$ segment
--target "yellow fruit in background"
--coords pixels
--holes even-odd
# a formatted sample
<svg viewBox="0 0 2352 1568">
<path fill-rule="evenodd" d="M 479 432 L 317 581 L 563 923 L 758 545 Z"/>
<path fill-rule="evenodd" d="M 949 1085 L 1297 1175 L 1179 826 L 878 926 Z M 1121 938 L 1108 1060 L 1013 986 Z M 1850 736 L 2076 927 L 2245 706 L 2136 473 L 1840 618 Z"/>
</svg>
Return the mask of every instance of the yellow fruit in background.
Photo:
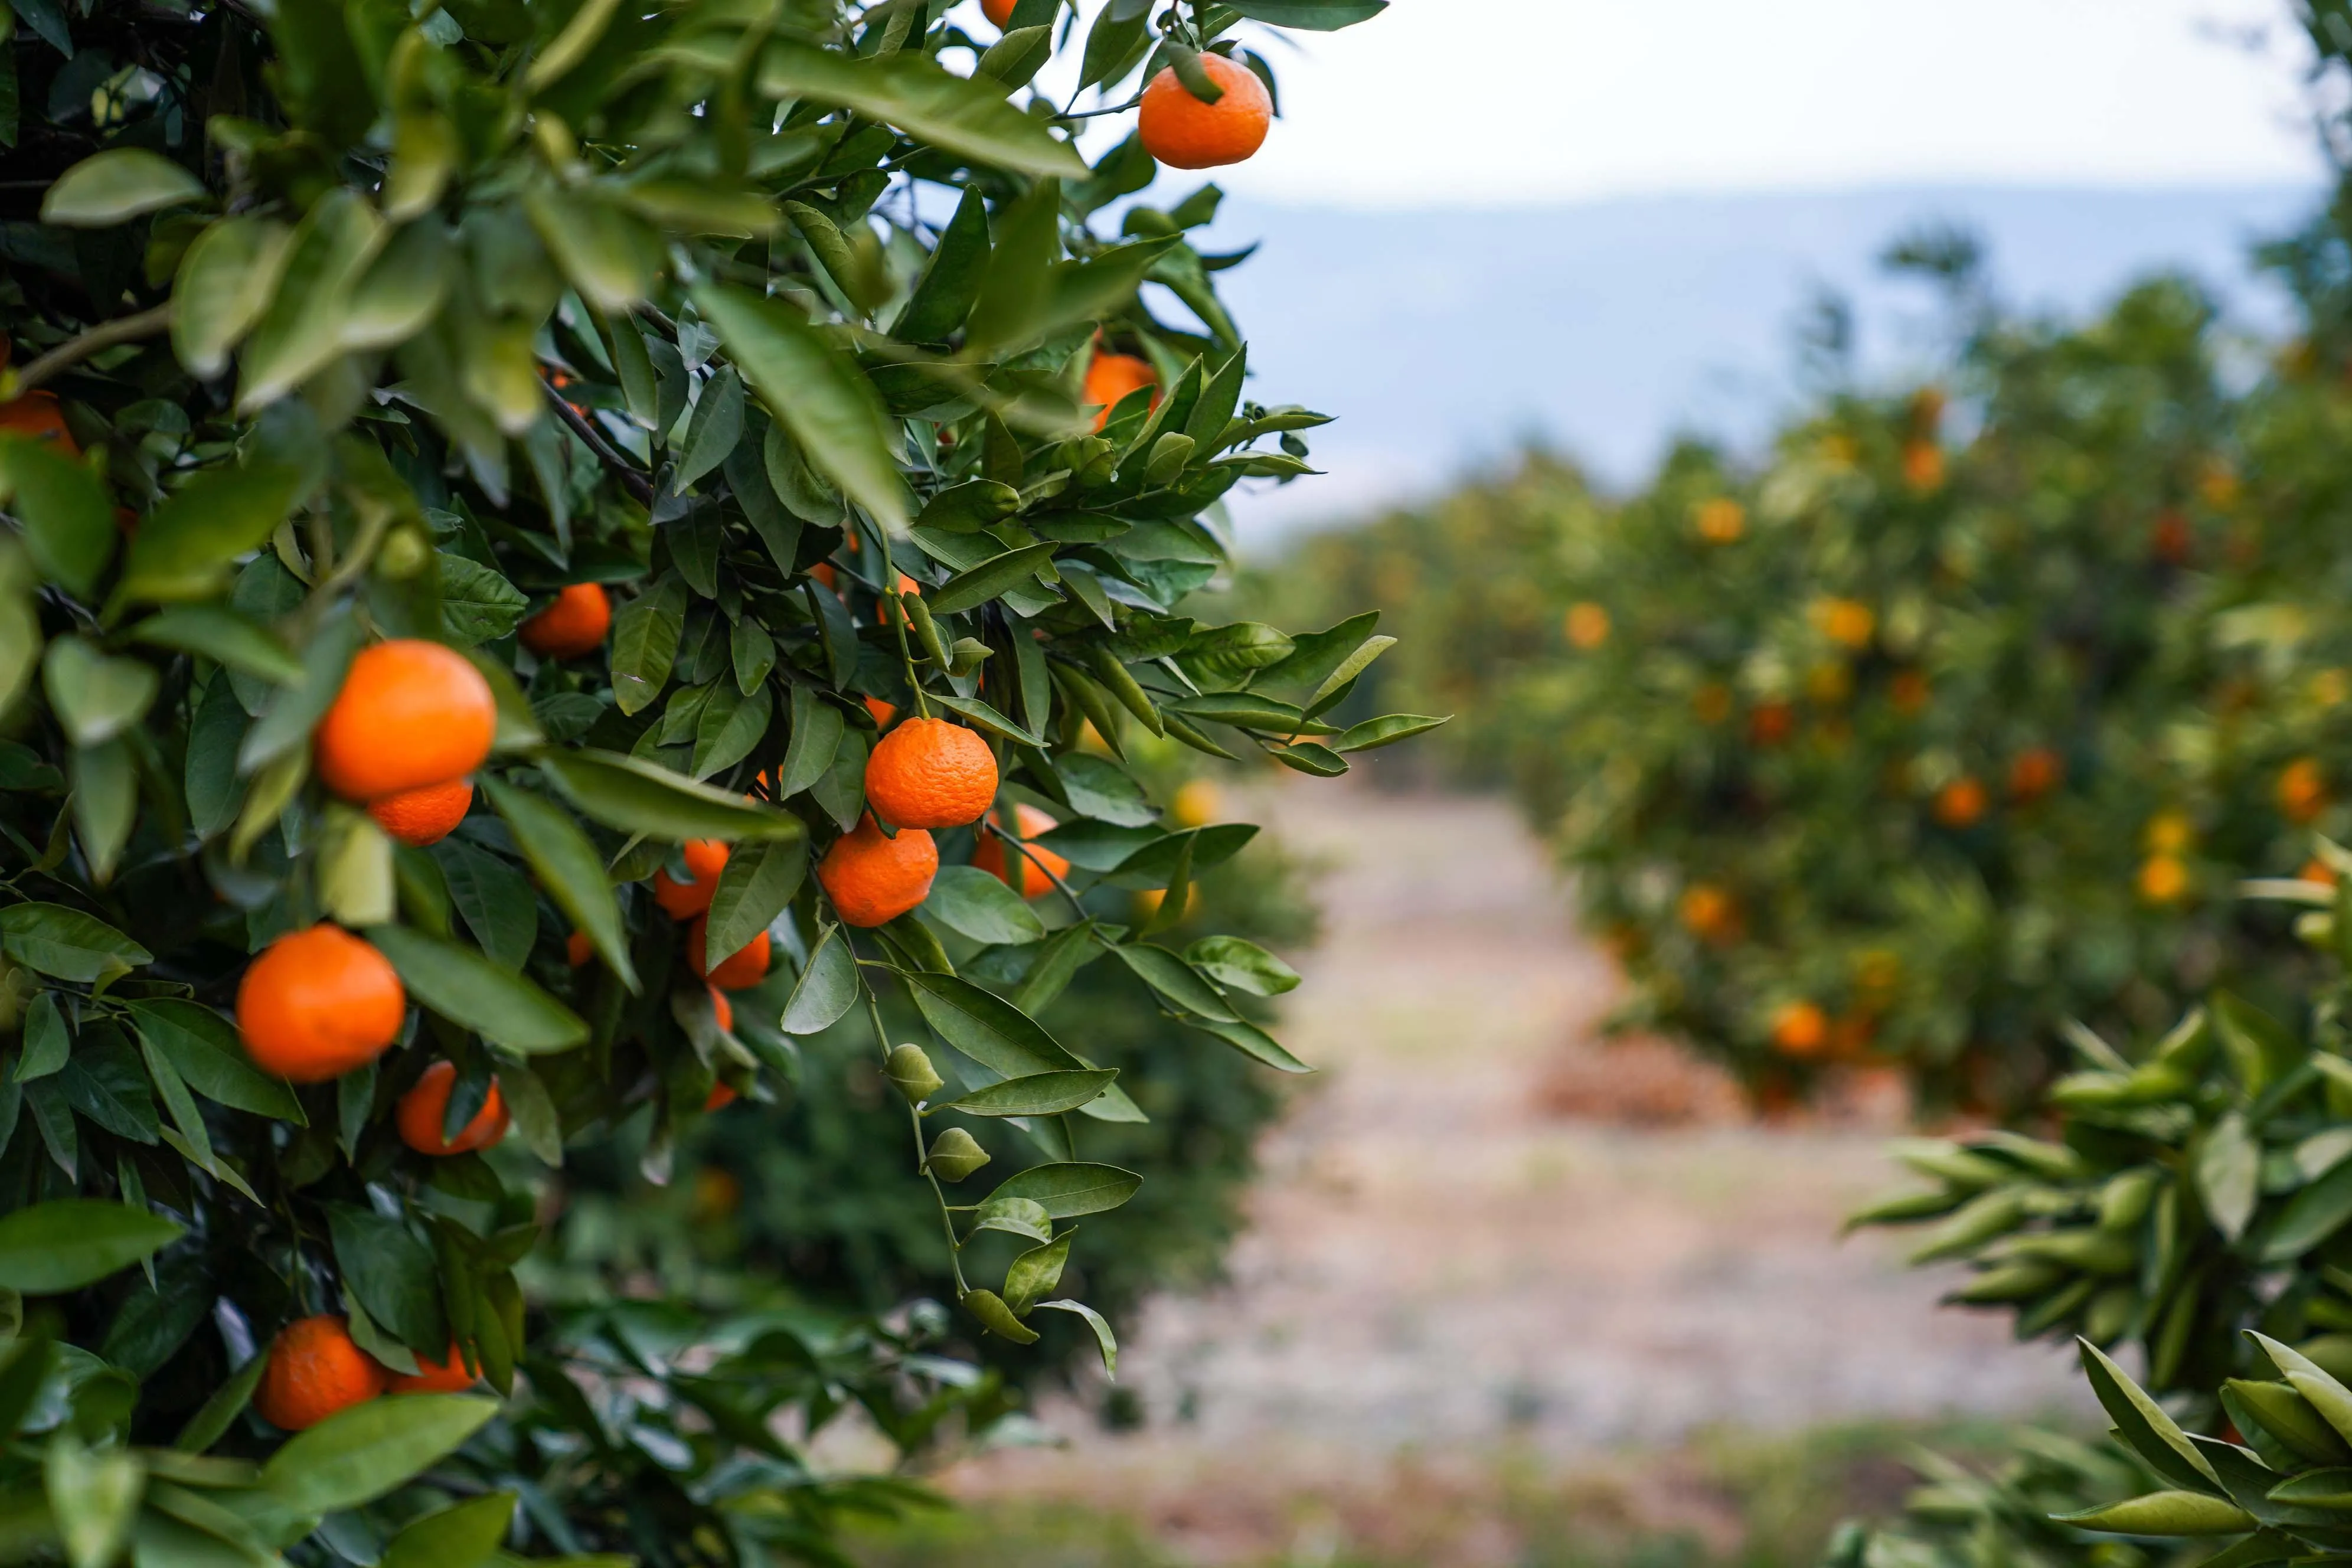
<svg viewBox="0 0 2352 1568">
<path fill-rule="evenodd" d="M 2311 676 L 2307 689 L 2310 700 L 2320 707 L 2335 707 L 2352 696 L 2352 675 L 2341 668 L 2331 668 L 2317 671 Z"/>
<path fill-rule="evenodd" d="M 1146 921 L 1157 914 L 1165 900 L 1165 889 L 1147 889 L 1135 891 L 1133 904 L 1138 922 Z M 1189 919 L 1198 913 L 1202 903 L 1201 889 L 1196 882 L 1188 886 L 1185 902 L 1181 919 Z"/>
<path fill-rule="evenodd" d="M 1902 476 L 1906 486 L 1915 492 L 1927 493 L 1939 489 L 1944 482 L 1946 464 L 1944 451 L 1931 441 L 1914 441 L 1905 447 L 1901 458 Z"/>
<path fill-rule="evenodd" d="M 1571 605 L 1565 616 L 1565 633 L 1571 645 L 1580 649 L 1591 650 L 1606 643 L 1612 625 L 1608 611 L 1599 604 L 1589 601 L 1580 601 Z"/>
<path fill-rule="evenodd" d="M 1697 503 L 1693 510 L 1694 523 L 1700 537 L 1709 543 L 1725 544 L 1738 542 L 1745 532 L 1746 513 L 1744 506 L 1738 500 L 1727 497 L 1717 497 Z"/>
<path fill-rule="evenodd" d="M 2281 773 L 2276 786 L 2277 799 L 2282 811 L 2293 821 L 2310 822 L 2326 805 L 2326 790 L 2325 778 L 2317 760 L 2306 757 L 2291 762 Z"/>
<path fill-rule="evenodd" d="M 1171 814 L 1179 826 L 1187 828 L 1202 826 L 1217 820 L 1222 809 L 1221 792 L 1213 782 L 1203 777 L 1188 781 L 1176 791 L 1171 803 Z"/>
<path fill-rule="evenodd" d="M 1815 601 L 1809 608 L 1809 616 L 1817 630 L 1829 639 L 1847 647 L 1859 649 L 1869 645 L 1875 629 L 1875 614 L 1868 605 L 1849 598 L 1823 597 Z"/>
<path fill-rule="evenodd" d="M 2193 827 L 2186 814 L 2168 809 L 2150 817 L 2144 830 L 2146 847 L 2153 854 L 2162 856 L 2178 854 L 2189 847 L 2193 837 Z"/>
</svg>

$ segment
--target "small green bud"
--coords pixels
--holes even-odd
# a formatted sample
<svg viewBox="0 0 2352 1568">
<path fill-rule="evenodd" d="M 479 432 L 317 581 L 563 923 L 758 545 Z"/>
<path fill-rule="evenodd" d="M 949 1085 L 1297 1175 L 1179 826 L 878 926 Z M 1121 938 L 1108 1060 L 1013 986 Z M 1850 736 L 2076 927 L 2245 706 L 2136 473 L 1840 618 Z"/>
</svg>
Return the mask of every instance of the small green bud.
<svg viewBox="0 0 2352 1568">
<path fill-rule="evenodd" d="M 1148 483 L 1156 488 L 1171 485 L 1181 475 L 1194 453 L 1195 444 L 1191 437 L 1178 432 L 1162 434 L 1153 444 L 1145 474 Z"/>
<path fill-rule="evenodd" d="M 380 575 L 395 580 L 404 580 L 414 576 L 430 562 L 432 547 L 420 530 L 413 526 L 403 526 L 394 529 L 385 537 L 376 552 L 375 567 Z"/>
<path fill-rule="evenodd" d="M 918 1045 L 903 1044 L 892 1048 L 886 1061 L 885 1074 L 910 1104 L 919 1104 L 942 1087 L 943 1082 L 925 1052 Z"/>
<path fill-rule="evenodd" d="M 925 1161 L 925 1168 L 947 1182 L 960 1182 L 990 1163 L 990 1156 L 966 1131 L 959 1127 L 950 1127 L 940 1133 L 931 1145 Z"/>
</svg>

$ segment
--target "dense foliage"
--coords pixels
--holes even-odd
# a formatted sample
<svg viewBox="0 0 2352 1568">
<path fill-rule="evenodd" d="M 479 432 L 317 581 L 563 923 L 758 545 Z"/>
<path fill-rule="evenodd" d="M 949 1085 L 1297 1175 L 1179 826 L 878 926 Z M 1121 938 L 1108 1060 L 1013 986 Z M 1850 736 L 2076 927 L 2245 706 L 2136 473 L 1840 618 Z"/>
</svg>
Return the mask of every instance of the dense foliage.
<svg viewBox="0 0 2352 1568">
<path fill-rule="evenodd" d="M 1362 616 L 1297 639 L 1264 624 L 1201 625 L 1181 605 L 1225 566 L 1215 503 L 1237 480 L 1296 477 L 1315 415 L 1246 397 L 1246 353 L 1188 236 L 1215 211 L 1214 186 L 1150 207 L 1152 121 L 1087 164 L 1075 104 L 1011 101 L 1072 39 L 1059 0 L 1018 0 L 992 41 L 933 0 L 667 6 L 467 0 L 422 13 L 373 0 L 286 0 L 267 8 L 26 0 L 0 17 L 0 300 L 9 325 L 0 390 L 0 1420 L 8 1553 L 105 1563 L 480 1563 L 498 1551 L 704 1563 L 834 1558 L 832 1518 L 904 1498 L 898 1481 L 819 1477 L 797 1444 L 853 1406 L 904 1453 L 997 1424 L 1018 1402 L 978 1342 L 1117 1351 L 1101 1303 L 1219 1230 L 1227 1174 L 1267 1101 L 1237 1073 L 1300 1068 L 1259 1025 L 1295 974 L 1217 914 L 1214 886 L 1255 830 L 1163 811 L 1176 771 L 1145 742 L 1330 773 L 1426 721 L 1322 721 L 1387 643 Z M 1258 26 L 1343 26 L 1381 0 L 1255 0 L 1166 11 L 1114 0 L 1074 52 L 1105 110 L 1139 71 L 1197 153 Z M 860 1258 L 861 1221 L 782 1213 L 742 1226 L 763 1254 L 682 1279 L 635 1249 L 648 1183 L 706 1204 L 779 1142 L 847 1193 L 911 1192 L 936 1241 Z M 1096 1224 L 1148 1184 L 1110 1156 L 1194 1172 L 1183 1226 L 1130 1229 L 1090 1276 Z M 1160 321 L 1138 293 L 1148 279 L 1185 302 L 1202 331 Z M 793 1246 L 839 1248 L 795 1292 Z"/>
</svg>

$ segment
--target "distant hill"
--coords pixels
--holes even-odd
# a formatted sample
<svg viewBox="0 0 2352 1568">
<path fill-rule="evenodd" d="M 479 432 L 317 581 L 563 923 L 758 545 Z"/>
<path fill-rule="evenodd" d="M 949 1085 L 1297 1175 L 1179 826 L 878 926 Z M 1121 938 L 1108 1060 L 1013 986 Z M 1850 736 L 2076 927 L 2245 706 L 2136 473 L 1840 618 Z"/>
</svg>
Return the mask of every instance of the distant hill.
<svg viewBox="0 0 2352 1568">
<path fill-rule="evenodd" d="M 1449 476 L 1538 436 L 1577 456 L 1610 484 L 1635 483 L 1677 428 L 1752 438 L 1792 394 L 1793 322 L 1822 285 L 1844 290 L 1857 305 L 1864 363 L 1882 372 L 1930 362 L 1923 290 L 1888 282 L 1874 263 L 1890 238 L 1928 221 L 1964 223 L 1986 237 L 2002 297 L 2036 309 L 2081 313 L 2151 270 L 2179 268 L 2203 279 L 2252 327 L 2277 321 L 2278 305 L 2245 268 L 2248 245 L 2299 221 L 2320 194 L 2299 186 L 2170 189 L 1891 188 L 1833 193 L 1643 198 L 1516 211 L 1363 214 L 1227 203 L 1210 239 L 1218 247 L 1262 242 L 1257 257 L 1223 279 L 1229 300 L 1251 338 L 1259 395 L 1343 416 L 1315 438 L 1315 459 L 1330 476 L 1236 503 L 1247 542 L 1440 487 Z"/>
</svg>

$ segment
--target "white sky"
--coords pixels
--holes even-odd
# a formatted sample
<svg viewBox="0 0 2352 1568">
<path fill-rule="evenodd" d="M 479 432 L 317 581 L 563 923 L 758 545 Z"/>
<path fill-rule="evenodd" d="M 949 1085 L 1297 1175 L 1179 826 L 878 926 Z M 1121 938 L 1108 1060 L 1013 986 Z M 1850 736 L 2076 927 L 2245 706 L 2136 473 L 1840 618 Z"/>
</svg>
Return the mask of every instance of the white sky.
<svg viewBox="0 0 2352 1568">
<path fill-rule="evenodd" d="M 2316 172 L 2295 70 L 2305 52 L 2284 0 L 1397 0 L 1381 17 L 1334 35 L 1289 34 L 1303 48 L 1267 47 L 1281 82 L 1285 116 L 1256 159 L 1215 175 L 1230 190 L 1280 203 L 1363 207 L 1534 205 L 1624 194 L 1834 187 L 1901 181 L 2166 184 L 2313 179 Z M 2260 53 L 2243 47 L 2248 30 L 2266 37 Z"/>
</svg>

